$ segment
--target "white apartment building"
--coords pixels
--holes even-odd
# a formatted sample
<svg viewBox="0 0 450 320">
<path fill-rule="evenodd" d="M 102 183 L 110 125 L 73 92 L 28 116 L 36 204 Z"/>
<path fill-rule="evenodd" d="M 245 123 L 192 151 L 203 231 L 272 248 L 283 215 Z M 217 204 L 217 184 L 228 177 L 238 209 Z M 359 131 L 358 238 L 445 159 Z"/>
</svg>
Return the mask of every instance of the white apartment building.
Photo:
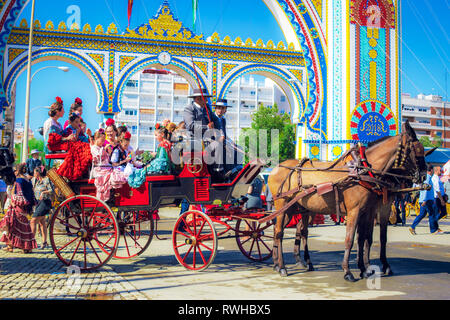
<svg viewBox="0 0 450 320">
<path fill-rule="evenodd" d="M 169 71 L 163 70 L 148 69 L 133 75 L 127 83 L 122 98 L 122 111 L 114 116 L 118 124 L 126 124 L 132 134 L 132 145 L 142 150 L 155 150 L 155 142 L 153 129 L 156 123 L 161 123 L 164 119 L 168 119 L 177 124 L 183 120 L 183 109 L 192 101 L 188 97 L 191 92 L 190 84 L 182 77 Z M 236 141 L 242 128 L 247 128 L 251 126 L 251 115 L 258 105 L 273 106 L 276 102 L 281 112 L 290 112 L 289 105 L 286 97 L 275 83 L 267 78 L 263 81 L 257 81 L 253 76 L 247 78 L 241 77 L 231 86 L 226 97 L 231 106 L 226 113 L 227 123 L 227 135 Z"/>
<path fill-rule="evenodd" d="M 443 101 L 442 96 L 432 95 L 426 95 L 420 94 L 416 97 L 412 97 L 408 94 L 402 94 L 402 123 L 408 119 L 411 125 L 414 129 L 418 137 L 427 136 L 432 140 L 437 136 L 443 138 L 443 143 L 442 147 L 446 148 L 450 147 L 450 102 Z"/>
</svg>

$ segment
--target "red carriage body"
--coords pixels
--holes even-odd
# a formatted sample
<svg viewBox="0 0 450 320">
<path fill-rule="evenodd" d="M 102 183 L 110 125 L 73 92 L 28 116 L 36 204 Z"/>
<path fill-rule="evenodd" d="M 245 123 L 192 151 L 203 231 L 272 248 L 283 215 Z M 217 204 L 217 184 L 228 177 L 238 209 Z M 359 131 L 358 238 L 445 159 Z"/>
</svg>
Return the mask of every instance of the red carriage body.
<svg viewBox="0 0 450 320">
<path fill-rule="evenodd" d="M 149 175 L 139 188 L 131 188 L 127 183 L 119 189 L 113 190 L 113 199 L 106 203 L 96 198 L 96 189 L 93 178 L 70 182 L 70 186 L 77 195 L 67 199 L 57 208 L 50 222 L 50 239 L 53 248 L 59 259 L 67 265 L 77 265 L 82 270 L 89 270 L 97 268 L 108 262 L 112 257 L 125 259 L 139 255 L 149 246 L 154 234 L 154 223 L 159 208 L 166 206 L 178 206 L 184 198 L 192 205 L 202 205 L 203 211 L 192 210 L 185 212 L 176 221 L 172 235 L 172 240 L 176 258 L 184 267 L 194 270 L 203 270 L 211 264 L 217 251 L 217 240 L 232 231 L 241 252 L 251 260 L 260 261 L 267 259 L 271 256 L 271 233 L 268 228 L 272 225 L 271 221 L 261 226 L 256 220 L 264 215 L 263 209 L 245 209 L 233 200 L 232 193 L 237 184 L 249 184 L 259 173 L 265 164 L 258 160 L 247 163 L 231 182 L 223 183 L 213 183 L 201 153 L 184 153 L 184 165 L 180 173 L 175 175 Z M 47 154 L 46 159 L 62 159 L 64 154 Z M 217 233 L 214 224 L 219 224 L 224 227 Z M 234 220 L 237 223 L 233 226 L 228 223 Z"/>
</svg>

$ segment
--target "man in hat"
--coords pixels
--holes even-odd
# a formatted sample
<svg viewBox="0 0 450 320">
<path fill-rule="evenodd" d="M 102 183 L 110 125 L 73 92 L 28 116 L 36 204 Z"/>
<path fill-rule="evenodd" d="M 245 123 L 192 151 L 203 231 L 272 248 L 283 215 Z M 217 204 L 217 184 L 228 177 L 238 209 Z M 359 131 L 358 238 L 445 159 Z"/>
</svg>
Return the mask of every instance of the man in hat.
<svg viewBox="0 0 450 320">
<path fill-rule="evenodd" d="M 243 163 L 239 159 L 238 151 L 241 148 L 236 145 L 231 140 L 227 140 L 226 124 L 226 120 L 225 115 L 229 107 L 232 107 L 228 103 L 226 99 L 218 99 L 216 103 L 212 105 L 215 107 L 215 114 L 217 118 L 217 128 L 220 133 L 220 137 L 218 141 L 223 144 L 223 160 L 225 173 L 224 174 L 224 178 L 230 178 L 233 174 L 238 172 L 243 166 L 238 165 Z"/>
<path fill-rule="evenodd" d="M 30 152 L 30 153 L 32 157 L 28 159 L 27 158 L 26 164 L 27 174 L 31 177 L 33 177 L 35 168 L 41 166 L 42 164 L 41 160 L 39 158 L 40 151 L 36 149 L 35 149 Z"/>
<path fill-rule="evenodd" d="M 194 145 L 191 147 L 192 151 L 201 152 L 202 150 L 201 140 L 205 142 L 205 148 L 206 154 L 204 159 L 208 166 L 210 172 L 214 175 L 223 175 L 223 161 L 221 157 L 223 153 L 221 150 L 221 144 L 219 141 L 220 132 L 218 130 L 219 126 L 217 116 L 212 112 L 211 108 L 207 105 L 206 98 L 211 97 L 204 88 L 200 89 L 194 89 L 193 94 L 188 98 L 193 98 L 193 101 L 184 109 L 184 119 L 187 131 L 194 139 Z"/>
<path fill-rule="evenodd" d="M 211 97 L 211 95 L 208 95 L 206 89 L 194 89 L 193 94 L 187 98 L 193 98 L 193 101 L 185 108 L 183 116 L 186 128 L 192 135 L 201 133 L 203 135 L 207 129 L 212 129 L 215 127 L 214 120 L 214 115 L 211 110 L 211 108 L 207 105 L 206 98 Z"/>
</svg>

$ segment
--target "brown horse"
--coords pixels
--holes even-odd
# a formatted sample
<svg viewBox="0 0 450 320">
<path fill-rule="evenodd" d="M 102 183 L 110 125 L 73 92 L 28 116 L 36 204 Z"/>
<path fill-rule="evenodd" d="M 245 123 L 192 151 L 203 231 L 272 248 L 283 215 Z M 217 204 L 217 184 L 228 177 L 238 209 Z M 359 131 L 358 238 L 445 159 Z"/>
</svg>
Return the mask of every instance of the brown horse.
<svg viewBox="0 0 450 320">
<path fill-rule="evenodd" d="M 309 215 L 315 213 L 328 215 L 337 212 L 337 203 L 339 203 L 339 209 L 347 218 L 344 259 L 342 265 L 344 272 L 344 278 L 349 281 L 355 281 L 349 267 L 349 257 L 353 245 L 356 228 L 359 222 L 360 230 L 365 232 L 361 239 L 369 249 L 373 227 L 368 221 L 373 214 L 375 205 L 380 201 L 378 196 L 366 185 L 361 185 L 357 179 L 349 179 L 349 157 L 345 156 L 334 162 L 302 162 L 300 166 L 298 160 L 288 160 L 282 163 L 273 170 L 268 179 L 269 188 L 275 199 L 274 203 L 276 211 L 285 208 L 286 204 L 303 190 L 294 189 L 298 186 L 316 186 L 324 183 L 333 182 L 339 186 L 336 193 L 330 192 L 321 194 L 314 192 L 301 198 L 283 213 L 277 217 L 273 253 L 274 268 L 283 276 L 287 275 L 283 258 L 282 241 L 284 228 L 294 213 L 302 213 L 302 219 L 297 228 L 294 253 L 297 262 L 313 270 L 313 266 L 309 254 L 307 240 Z M 369 146 L 365 153 L 365 161 L 370 165 L 371 171 L 379 178 L 385 177 L 389 172 L 393 173 L 395 167 L 404 170 L 403 166 L 407 164 L 414 165 L 407 170 L 411 181 L 420 182 L 424 179 L 426 167 L 424 159 L 423 148 L 407 121 L 403 126 L 403 134 L 395 136 L 383 138 Z M 304 263 L 300 257 L 300 245 L 303 241 L 304 257 Z M 293 193 L 288 193 L 291 189 L 299 190 Z M 366 212 L 365 219 L 360 218 Z M 365 268 L 361 268 L 361 273 L 365 272 Z M 385 196 L 385 202 L 390 199 Z M 345 184 L 338 183 L 345 180 Z M 364 263 L 358 266 L 363 267 Z"/>
</svg>

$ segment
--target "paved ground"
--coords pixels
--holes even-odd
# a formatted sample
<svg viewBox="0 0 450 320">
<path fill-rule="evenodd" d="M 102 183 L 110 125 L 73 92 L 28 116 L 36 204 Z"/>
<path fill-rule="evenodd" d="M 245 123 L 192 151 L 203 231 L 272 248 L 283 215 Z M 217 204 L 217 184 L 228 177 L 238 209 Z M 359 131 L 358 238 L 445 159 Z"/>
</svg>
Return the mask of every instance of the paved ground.
<svg viewBox="0 0 450 320">
<path fill-rule="evenodd" d="M 161 211 L 160 236 L 166 240 L 155 239 L 144 254 L 130 260 L 112 260 L 99 271 L 78 275 L 68 272 L 62 265 L 50 249 L 38 250 L 28 255 L 19 252 L 9 253 L 0 250 L 0 299 L 149 299 L 153 300 L 228 299 L 256 300 L 269 299 L 273 300 L 284 299 L 450 299 L 448 288 L 450 284 L 450 219 L 440 223 L 445 235 L 430 235 L 425 219 L 416 230 L 418 235 L 412 236 L 406 227 L 389 227 L 388 238 L 388 257 L 395 276 L 349 283 L 343 280 L 343 274 L 340 266 L 343 254 L 344 226 L 334 226 L 329 222 L 322 226 L 310 228 L 310 248 L 315 271 L 309 273 L 294 264 L 292 253 L 294 229 L 288 229 L 284 248 L 289 277 L 283 278 L 272 271 L 270 263 L 251 263 L 238 250 L 234 239 L 219 240 L 219 250 L 213 263 L 207 270 L 200 272 L 191 272 L 180 266 L 174 256 L 170 236 L 177 210 L 166 209 Z M 379 235 L 376 227 L 372 256 L 373 264 L 378 265 Z M 351 267 L 356 278 L 359 274 L 353 259 Z"/>
</svg>

